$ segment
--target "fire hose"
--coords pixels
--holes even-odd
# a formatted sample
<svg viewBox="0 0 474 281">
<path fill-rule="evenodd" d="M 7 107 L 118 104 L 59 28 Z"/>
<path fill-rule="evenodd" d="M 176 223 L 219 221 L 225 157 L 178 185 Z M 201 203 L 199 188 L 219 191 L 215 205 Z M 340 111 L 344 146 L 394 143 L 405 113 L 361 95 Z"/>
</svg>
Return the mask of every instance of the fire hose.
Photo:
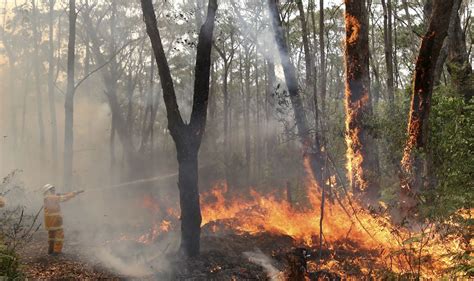
<svg viewBox="0 0 474 281">
<path fill-rule="evenodd" d="M 143 179 L 139 179 L 131 181 L 124 182 L 104 187 L 87 189 L 86 191 L 88 192 L 93 191 L 99 191 L 103 190 L 114 189 L 122 187 L 127 187 L 131 186 L 136 185 L 153 182 L 158 182 L 173 178 L 178 176 L 178 173 L 174 173 L 166 175 L 165 175 L 148 178 Z"/>
</svg>

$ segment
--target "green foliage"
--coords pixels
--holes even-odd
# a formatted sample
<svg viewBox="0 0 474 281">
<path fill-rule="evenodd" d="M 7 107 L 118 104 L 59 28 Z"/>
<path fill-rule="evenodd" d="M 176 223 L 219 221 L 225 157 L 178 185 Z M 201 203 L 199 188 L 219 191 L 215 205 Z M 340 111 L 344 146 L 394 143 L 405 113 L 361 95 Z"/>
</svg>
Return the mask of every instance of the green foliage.
<svg viewBox="0 0 474 281">
<path fill-rule="evenodd" d="M 399 97 L 393 105 L 386 102 L 381 102 L 375 109 L 375 118 L 368 119 L 367 121 L 372 129 L 378 145 L 379 153 L 379 158 L 381 178 L 381 200 L 387 202 L 395 202 L 399 199 L 397 194 L 400 187 L 398 173 L 404 145 L 406 140 L 407 122 L 409 103 L 409 88 L 405 94 L 397 93 Z"/>
<path fill-rule="evenodd" d="M 7 200 L 7 207 L 0 209 L 0 280 L 13 280 L 24 279 L 17 250 L 18 249 L 31 242 L 33 234 L 38 230 L 41 224 L 37 222 L 41 209 L 34 214 L 29 214 L 25 212 L 26 206 L 9 205 Z M 12 193 L 18 195 L 25 190 L 17 181 L 17 176 L 22 172 L 19 170 L 15 170 L 2 179 L 0 183 L 0 195 L 12 195 Z"/>
<path fill-rule="evenodd" d="M 473 151 L 474 145 L 474 105 L 464 103 L 461 97 L 455 97 L 455 95 L 449 95 L 450 88 L 441 88 L 434 95 L 433 100 L 432 113 L 430 117 L 430 142 L 429 146 L 432 156 L 432 166 L 434 175 L 436 179 L 436 189 L 426 194 L 430 202 L 424 206 L 428 216 L 438 218 L 450 216 L 459 209 L 469 209 L 473 207 L 474 197 L 473 187 L 474 169 Z"/>
<path fill-rule="evenodd" d="M 4 277 L 7 280 L 16 280 L 21 279 L 24 277 L 21 271 L 19 259 L 17 255 L 13 250 L 6 247 L 0 238 L 0 280 L 3 280 Z"/>
</svg>

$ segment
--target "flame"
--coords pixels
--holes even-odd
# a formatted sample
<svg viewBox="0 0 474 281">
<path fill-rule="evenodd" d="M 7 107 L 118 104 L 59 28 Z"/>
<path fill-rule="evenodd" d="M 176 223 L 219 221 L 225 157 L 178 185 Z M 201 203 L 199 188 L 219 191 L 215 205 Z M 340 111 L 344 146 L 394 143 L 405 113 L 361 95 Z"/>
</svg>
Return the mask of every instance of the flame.
<svg viewBox="0 0 474 281">
<path fill-rule="evenodd" d="M 440 276 L 445 268 L 449 267 L 453 263 L 446 254 L 448 249 L 452 251 L 460 250 L 461 244 L 457 237 L 442 237 L 431 228 L 415 232 L 391 224 L 388 215 L 373 215 L 352 199 L 352 195 L 348 194 L 345 198 L 335 198 L 338 200 L 326 201 L 325 219 L 323 225 L 325 242 L 329 244 L 347 240 L 354 242 L 361 249 L 376 251 L 380 253 L 376 263 L 389 267 L 396 272 L 417 271 L 411 267 L 417 263 L 417 259 L 430 259 L 430 263 L 426 263 L 418 269 L 426 276 Z M 288 235 L 310 247 L 318 244 L 321 195 L 321 189 L 316 183 L 314 177 L 308 176 L 306 180 L 310 204 L 315 208 L 300 210 L 292 207 L 290 203 L 275 194 L 264 195 L 252 189 L 250 199 L 239 198 L 225 199 L 228 189 L 225 181 L 220 181 L 207 193 L 202 196 L 202 206 L 203 226 L 211 222 L 223 221 L 231 219 L 230 225 L 235 231 L 253 234 L 260 232 L 265 232 Z M 334 175 L 328 179 L 328 184 L 334 188 L 338 184 Z M 305 159 L 304 165 L 308 175 L 312 175 L 309 160 Z M 213 202 L 207 203 L 210 198 L 214 198 Z"/>
<path fill-rule="evenodd" d="M 371 251 L 377 253 L 376 259 L 371 261 L 365 268 L 370 268 L 375 264 L 399 273 L 417 271 L 413 266 L 423 259 L 424 263 L 418 269 L 424 277 L 441 276 L 442 272 L 454 263 L 448 253 L 463 250 L 459 237 L 443 237 L 435 231 L 433 226 L 425 226 L 416 232 L 391 224 L 389 216 L 381 214 L 375 215 L 366 210 L 349 193 L 342 199 L 333 194 L 331 200 L 326 200 L 323 228 L 324 232 L 324 246 L 331 250 L 332 245 L 341 244 L 355 252 Z M 305 159 L 304 166 L 308 175 L 305 180 L 309 202 L 312 208 L 294 208 L 281 193 L 262 194 L 252 189 L 249 197 L 233 197 L 229 195 L 227 184 L 224 180 L 216 182 L 210 191 L 202 194 L 201 198 L 202 218 L 202 226 L 213 232 L 219 232 L 218 224 L 222 224 L 237 234 L 242 233 L 254 234 L 264 232 L 291 236 L 296 241 L 309 247 L 319 245 L 319 228 L 321 196 L 321 190 L 311 173 L 309 160 Z M 153 226 L 148 233 L 139 237 L 138 241 L 145 243 L 153 242 L 165 233 L 175 229 L 179 222 L 177 208 L 162 208 L 154 198 L 146 197 L 143 201 L 143 206 L 156 214 L 161 219 L 153 221 Z M 318 267 L 333 270 L 338 267 L 341 272 L 342 268 L 337 261 L 330 259 Z M 326 183 L 334 189 L 339 185 L 334 175 Z M 363 258 L 354 258 L 354 262 L 363 264 Z"/>
<path fill-rule="evenodd" d="M 355 186 L 357 189 L 362 191 L 366 189 L 368 184 L 364 171 L 363 166 L 364 159 L 362 151 L 363 147 L 361 140 L 362 131 L 358 124 L 360 121 L 364 109 L 367 105 L 369 101 L 368 93 L 366 92 L 363 97 L 359 100 L 352 102 L 350 96 L 351 94 L 346 85 L 346 123 L 346 135 L 347 151 L 346 155 L 347 159 L 347 166 L 348 176 L 350 180 L 351 186 Z"/>
</svg>

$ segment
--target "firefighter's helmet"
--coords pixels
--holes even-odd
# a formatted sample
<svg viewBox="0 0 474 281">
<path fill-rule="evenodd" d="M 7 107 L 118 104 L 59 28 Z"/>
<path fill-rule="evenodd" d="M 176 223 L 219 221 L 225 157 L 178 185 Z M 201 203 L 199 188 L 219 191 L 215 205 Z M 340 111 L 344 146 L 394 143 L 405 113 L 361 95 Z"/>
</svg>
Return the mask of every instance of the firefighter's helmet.
<svg viewBox="0 0 474 281">
<path fill-rule="evenodd" d="M 52 184 L 46 184 L 45 186 L 44 184 L 43 190 L 43 194 L 45 194 L 49 192 L 51 190 L 55 188 Z"/>
</svg>

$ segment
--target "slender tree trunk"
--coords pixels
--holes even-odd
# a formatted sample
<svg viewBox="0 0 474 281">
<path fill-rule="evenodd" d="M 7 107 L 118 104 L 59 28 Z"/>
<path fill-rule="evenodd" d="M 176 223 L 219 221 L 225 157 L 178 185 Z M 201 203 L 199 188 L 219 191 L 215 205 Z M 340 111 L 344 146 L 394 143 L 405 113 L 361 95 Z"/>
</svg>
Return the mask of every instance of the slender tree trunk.
<svg viewBox="0 0 474 281">
<path fill-rule="evenodd" d="M 416 46 L 417 46 L 416 42 L 417 42 L 413 28 L 412 17 L 409 11 L 409 9 L 408 0 L 402 0 L 403 8 L 407 19 L 407 23 L 409 30 L 410 42 L 411 40 L 410 48 L 412 53 L 410 57 L 412 58 L 415 57 L 417 50 Z"/>
<path fill-rule="evenodd" d="M 310 134 L 302 99 L 298 91 L 298 85 L 295 70 L 290 60 L 288 48 L 277 6 L 277 0 L 268 0 L 269 7 L 275 39 L 279 52 L 285 78 L 296 121 L 296 126 L 298 131 L 298 135 L 303 147 L 303 158 L 308 160 L 314 177 L 317 184 L 321 187 L 323 186 L 322 179 L 322 169 L 323 163 L 321 153 L 319 146 L 314 144 Z"/>
<path fill-rule="evenodd" d="M 230 178 L 229 163 L 232 143 L 231 142 L 230 127 L 231 129 L 231 116 L 230 99 L 228 87 L 229 75 L 233 60 L 234 56 L 234 51 L 233 40 L 231 39 L 232 42 L 231 45 L 232 50 L 230 54 L 227 54 L 224 44 L 221 50 L 214 42 L 214 47 L 223 61 L 224 72 L 222 78 L 224 102 L 224 137 L 223 148 L 225 168 L 225 175 L 227 183 L 230 183 Z M 231 38 L 233 36 L 231 33 Z"/>
<path fill-rule="evenodd" d="M 266 65 L 267 80 L 266 91 L 267 91 L 266 96 L 266 117 L 265 152 L 265 159 L 269 160 L 275 144 L 275 133 L 273 127 L 272 121 L 274 120 L 273 115 L 275 103 L 274 96 L 275 74 L 275 66 L 272 59 L 268 59 Z"/>
<path fill-rule="evenodd" d="M 251 99 L 250 86 L 250 50 L 248 46 L 246 46 L 245 53 L 245 64 L 244 62 L 245 70 L 245 77 L 244 82 L 245 86 L 244 111 L 244 120 L 245 154 L 246 168 L 245 168 L 246 186 L 248 187 L 250 183 L 251 158 L 251 147 L 250 124 L 250 103 Z"/>
<path fill-rule="evenodd" d="M 39 45 L 39 41 L 42 40 L 37 28 L 39 21 L 37 5 L 36 4 L 36 0 L 32 0 L 33 10 L 33 22 L 34 54 L 35 59 L 34 62 L 34 67 L 33 65 L 35 80 L 35 84 L 37 99 L 36 103 L 37 107 L 39 142 L 40 147 L 39 149 L 40 157 L 40 161 L 44 163 L 45 157 L 45 140 L 44 131 L 43 108 L 43 100 L 41 87 L 40 68 Z"/>
<path fill-rule="evenodd" d="M 466 37 L 461 25 L 459 13 L 455 13 L 451 19 L 451 23 L 448 32 L 448 58 L 447 69 L 451 77 L 451 82 L 456 92 L 463 97 L 466 103 L 469 102 L 474 94 L 474 78 L 468 52 L 466 48 Z M 461 0 L 456 0 L 454 9 L 458 10 L 460 5 Z"/>
<path fill-rule="evenodd" d="M 101 48 L 100 42 L 91 19 L 89 13 L 84 13 L 84 23 L 88 32 L 89 37 L 91 41 L 92 52 L 98 65 L 107 65 L 106 71 L 102 71 L 102 78 L 105 88 L 105 92 L 111 112 L 112 117 L 117 135 L 123 148 L 125 157 L 129 168 L 139 164 L 141 160 L 134 146 L 132 137 L 128 132 L 126 122 L 126 117 L 121 107 L 117 93 L 118 89 L 118 82 L 121 70 L 118 62 L 114 54 L 116 54 L 116 43 L 115 39 L 116 29 L 115 19 L 117 11 L 116 6 L 117 2 L 113 2 L 110 29 L 112 38 L 108 47 L 110 56 L 114 56 L 107 60 Z M 127 178 L 136 176 L 134 174 L 122 173 L 123 176 Z"/>
<path fill-rule="evenodd" d="M 313 79 L 312 68 L 313 70 L 311 58 L 308 32 L 307 23 L 305 16 L 304 8 L 302 0 L 298 0 L 296 1 L 298 8 L 301 27 L 302 33 L 303 48 L 304 52 L 306 79 L 305 88 L 309 96 L 313 96 L 311 94 L 313 87 Z"/>
<path fill-rule="evenodd" d="M 57 129 L 56 110 L 55 103 L 54 76 L 54 44 L 53 40 L 54 28 L 54 10 L 55 0 L 49 0 L 49 38 L 48 71 L 48 91 L 49 105 L 51 128 L 51 135 L 52 157 L 53 168 L 55 172 L 57 168 L 58 156 L 58 146 Z"/>
<path fill-rule="evenodd" d="M 145 152 L 149 137 L 150 137 L 153 126 L 154 120 L 153 116 L 154 84 L 154 69 L 155 67 L 153 58 L 152 60 L 151 58 L 150 67 L 149 88 L 146 96 L 145 105 L 145 110 L 142 127 L 142 138 L 140 147 L 139 151 L 143 154 Z"/>
<path fill-rule="evenodd" d="M 368 13 L 365 5 L 365 1 L 345 0 L 346 11 L 345 16 L 346 37 L 345 38 L 345 70 L 346 74 L 345 91 L 346 115 L 346 138 L 348 149 L 347 153 L 348 161 L 348 170 L 352 188 L 356 194 L 357 192 L 365 200 L 369 203 L 378 197 L 377 168 L 374 157 L 373 148 L 374 141 L 366 128 L 365 121 L 370 117 L 372 112 L 370 100 L 370 93 L 369 62 Z"/>
<path fill-rule="evenodd" d="M 257 182 L 259 182 L 261 177 L 261 168 L 262 158 L 261 151 L 262 147 L 261 142 L 261 98 L 259 84 L 259 72 L 258 65 L 259 61 L 258 57 L 258 53 L 256 51 L 255 62 L 255 68 L 254 72 L 255 76 L 255 82 L 256 104 L 256 117 L 255 136 L 254 134 L 255 140 L 255 158 Z"/>
<path fill-rule="evenodd" d="M 75 51 L 76 29 L 76 20 L 77 18 L 75 0 L 69 0 L 69 32 L 68 47 L 67 70 L 67 90 L 65 100 L 65 124 L 64 147 L 64 171 L 63 178 L 65 190 L 70 190 L 71 188 L 73 173 L 73 146 L 74 138 L 73 134 L 74 116 L 74 107 L 75 77 L 74 79 L 75 71 Z"/>
<path fill-rule="evenodd" d="M 416 63 L 408 125 L 408 137 L 405 146 L 402 161 L 402 196 L 401 201 L 402 209 L 410 209 L 416 205 L 416 201 L 414 197 L 422 188 L 423 162 L 422 155 L 415 156 L 413 151 L 418 150 L 422 154 L 426 153 L 426 146 L 428 138 L 428 125 L 429 115 L 436 63 L 445 38 L 447 34 L 450 18 L 450 14 L 445 11 L 451 11 L 454 4 L 454 0 L 433 0 L 432 14 L 430 18 L 428 29 L 422 40 L 421 46 Z"/>
<path fill-rule="evenodd" d="M 393 105 L 394 99 L 394 85 L 393 62 L 393 54 L 392 37 L 393 39 L 392 32 L 392 4 L 391 0 L 382 0 L 383 11 L 384 15 L 384 46 L 385 58 L 387 74 L 387 95 L 389 103 Z"/>
<path fill-rule="evenodd" d="M 320 81 L 319 90 L 321 98 L 321 109 L 323 116 L 326 111 L 326 60 L 325 45 L 324 38 L 325 40 L 324 31 L 325 27 L 324 20 L 324 0 L 320 0 L 320 4 L 319 25 L 319 46 L 320 60 L 320 64 L 319 83 Z M 325 116 L 322 117 L 325 118 Z"/>
</svg>

